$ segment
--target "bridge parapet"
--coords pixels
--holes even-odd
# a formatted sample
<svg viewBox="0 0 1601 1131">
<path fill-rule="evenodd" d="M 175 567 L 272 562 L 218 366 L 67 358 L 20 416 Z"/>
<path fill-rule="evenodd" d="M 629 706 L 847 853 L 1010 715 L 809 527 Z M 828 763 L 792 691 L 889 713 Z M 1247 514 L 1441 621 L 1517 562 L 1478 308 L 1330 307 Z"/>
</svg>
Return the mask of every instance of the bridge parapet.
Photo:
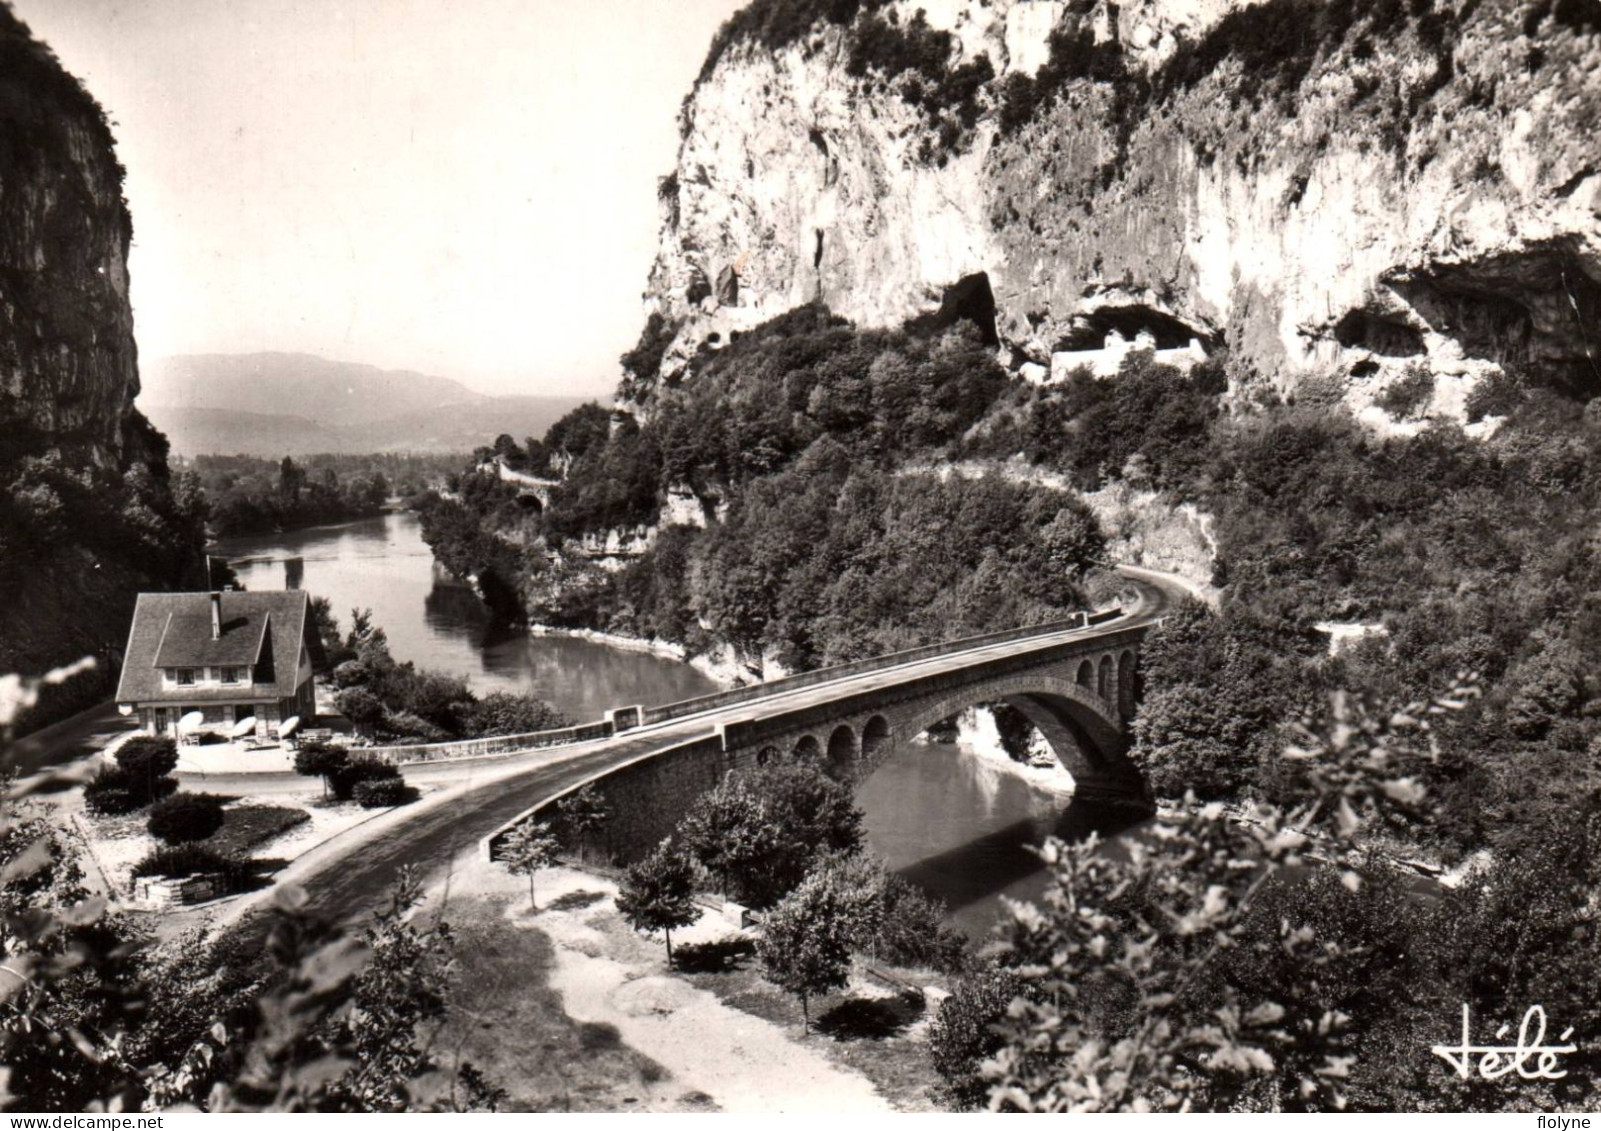
<svg viewBox="0 0 1601 1131">
<path fill-rule="evenodd" d="M 646 709 L 642 725 L 650 725 L 701 712 L 753 701 L 789 691 L 801 689 L 856 675 L 865 674 L 977 647 L 1100 625 L 1124 615 L 1121 607 L 1094 613 L 1077 613 L 1066 619 L 1041 625 L 1024 626 L 911 649 L 838 665 Z"/>
</svg>

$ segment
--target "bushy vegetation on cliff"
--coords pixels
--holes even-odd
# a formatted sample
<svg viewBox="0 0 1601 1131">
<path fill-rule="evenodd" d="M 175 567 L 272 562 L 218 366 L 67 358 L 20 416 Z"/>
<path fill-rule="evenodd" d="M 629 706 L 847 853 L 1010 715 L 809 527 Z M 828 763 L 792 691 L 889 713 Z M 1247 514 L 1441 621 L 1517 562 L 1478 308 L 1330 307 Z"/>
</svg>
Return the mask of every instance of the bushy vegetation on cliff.
<svg viewBox="0 0 1601 1131">
<path fill-rule="evenodd" d="M 498 443 L 495 452 L 513 466 L 567 471 L 543 512 L 521 506 L 513 489 L 488 475 L 464 474 L 457 500 L 434 498 L 423 507 L 424 533 L 444 565 L 490 589 L 522 592 L 530 615 L 547 623 L 587 625 L 706 647 L 729 644 L 751 660 L 765 654 L 797 669 L 973 632 L 1052 619 L 1081 606 L 1080 584 L 1105 547 L 1093 518 L 1074 497 L 1024 484 L 905 473 L 905 464 L 952 452 L 1007 387 L 1006 377 L 974 328 L 965 323 L 921 332 L 860 330 L 818 308 L 807 306 L 697 358 L 688 377 L 658 391 L 645 424 L 628 417 L 603 432 L 592 409 L 580 409 L 529 450 Z M 584 565 L 584 538 L 655 522 L 670 488 L 720 502 L 724 517 L 707 528 L 667 527 L 649 549 L 613 574 Z"/>
<path fill-rule="evenodd" d="M 1601 687 L 1590 673 L 1601 669 L 1601 565 L 1592 536 L 1601 507 L 1601 403 L 1572 399 L 1560 375 L 1518 370 L 1488 385 L 1485 394 L 1508 420 L 1490 441 L 1472 440 L 1453 425 L 1435 422 L 1413 437 L 1377 438 L 1335 407 L 1270 402 L 1221 415 L 1207 384 L 1135 358 L 1112 381 L 1075 380 L 1043 390 L 1017 390 L 969 441 L 983 454 L 1022 450 L 1038 465 L 1068 473 L 1087 488 L 1122 479 L 1194 504 L 1213 514 L 1222 615 L 1186 611 L 1152 639 L 1144 657 L 1148 700 L 1137 723 L 1139 752 L 1161 793 L 1227 797 L 1275 789 L 1277 729 L 1329 688 L 1338 686 L 1392 698 L 1428 696 L 1466 670 L 1485 680 L 1485 699 L 1452 722 L 1438 768 L 1429 836 L 1458 849 L 1525 841 L 1542 822 L 1601 797 Z M 1384 629 L 1330 660 L 1316 622 L 1368 622 Z"/>
<path fill-rule="evenodd" d="M 169 473 L 166 440 L 135 411 L 125 426 L 125 466 L 110 469 L 80 462 L 63 451 L 72 439 L 44 432 L 0 394 L 0 586 L 7 595 L 8 615 L 0 625 L 0 672 L 39 673 L 66 659 L 93 654 L 100 662 L 94 675 L 47 688 L 21 726 L 29 730 L 106 696 L 114 684 L 137 592 L 203 585 L 206 503 L 195 475 Z"/>
</svg>

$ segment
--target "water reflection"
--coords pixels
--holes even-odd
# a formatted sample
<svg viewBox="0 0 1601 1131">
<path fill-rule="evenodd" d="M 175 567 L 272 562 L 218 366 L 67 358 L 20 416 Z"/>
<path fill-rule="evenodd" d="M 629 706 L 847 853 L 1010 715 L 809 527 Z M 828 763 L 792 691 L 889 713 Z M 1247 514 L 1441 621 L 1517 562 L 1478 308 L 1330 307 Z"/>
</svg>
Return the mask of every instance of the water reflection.
<svg viewBox="0 0 1601 1131">
<path fill-rule="evenodd" d="M 413 515 L 395 514 L 340 526 L 228 541 L 220 549 L 248 589 L 280 589 L 293 582 L 315 596 L 326 596 L 346 629 L 352 608 L 371 608 L 397 658 L 463 676 L 480 693 L 500 690 L 533 691 L 577 719 L 594 720 L 610 707 L 668 702 L 710 692 L 715 686 L 694 669 L 668 659 L 567 637 L 535 637 L 494 623 L 472 592 L 436 568 Z M 871 847 L 897 868 L 953 906 L 952 923 L 975 937 L 990 930 L 1002 897 L 1036 899 L 1045 889 L 1045 875 L 1028 848 L 1051 834 L 1077 839 L 1094 826 L 1107 830 L 1116 817 L 1070 801 L 1070 792 L 949 745 L 910 746 L 886 762 L 858 791 Z"/>
<path fill-rule="evenodd" d="M 1044 892 L 1048 879 L 1038 857 L 1031 850 L 1050 836 L 1076 842 L 1095 832 L 1110 836 L 1131 826 L 1127 811 L 1075 801 L 1061 784 L 1038 780 L 952 744 L 910 744 L 891 757 L 862 787 L 857 797 L 865 812 L 870 846 L 895 870 L 949 904 L 952 924 L 975 938 L 989 932 L 1000 909 L 1000 897 L 1032 901 Z"/>
<path fill-rule="evenodd" d="M 327 597 L 342 626 L 348 630 L 352 608 L 371 608 L 397 659 L 463 676 L 477 692 L 532 691 L 579 720 L 595 720 L 608 708 L 627 704 L 668 702 L 714 691 L 715 685 L 693 668 L 661 656 L 623 651 L 580 639 L 531 636 L 515 628 L 496 626 L 471 591 L 436 568 L 413 515 L 393 514 L 374 519 L 268 536 L 226 540 L 216 552 L 227 558 L 248 589 L 284 589 L 293 582 L 313 595 Z"/>
</svg>

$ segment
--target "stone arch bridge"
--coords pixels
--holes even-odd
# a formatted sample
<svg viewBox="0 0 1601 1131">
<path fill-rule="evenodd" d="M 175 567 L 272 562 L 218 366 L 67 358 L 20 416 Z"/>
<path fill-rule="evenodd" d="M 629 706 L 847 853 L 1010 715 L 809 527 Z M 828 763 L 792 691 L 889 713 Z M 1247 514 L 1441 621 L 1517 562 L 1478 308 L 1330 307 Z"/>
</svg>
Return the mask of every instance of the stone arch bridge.
<svg viewBox="0 0 1601 1131">
<path fill-rule="evenodd" d="M 1077 797 L 1147 809 L 1150 801 L 1141 775 L 1128 758 L 1128 725 L 1140 694 L 1139 651 L 1144 635 L 1183 593 L 1179 586 L 1146 571 L 1129 571 L 1130 591 L 1122 606 L 1065 621 L 936 645 L 657 708 L 628 707 L 608 712 L 607 725 L 627 752 L 583 780 L 524 811 L 483 839 L 484 849 L 493 859 L 505 834 L 526 821 L 550 818 L 561 798 L 589 784 L 605 796 L 614 815 L 595 837 L 593 847 L 623 860 L 637 858 L 669 834 L 694 800 L 731 772 L 783 759 L 815 759 L 838 779 L 860 784 L 889 756 L 935 723 L 976 704 L 1002 701 L 1016 707 L 1038 728 L 1075 781 Z"/>
</svg>

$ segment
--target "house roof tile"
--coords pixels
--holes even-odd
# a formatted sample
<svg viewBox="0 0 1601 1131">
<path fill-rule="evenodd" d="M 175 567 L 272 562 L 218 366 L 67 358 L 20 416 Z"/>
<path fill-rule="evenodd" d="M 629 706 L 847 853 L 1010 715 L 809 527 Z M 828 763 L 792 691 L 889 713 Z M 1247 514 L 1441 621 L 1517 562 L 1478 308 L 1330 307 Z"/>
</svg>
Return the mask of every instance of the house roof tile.
<svg viewBox="0 0 1601 1131">
<path fill-rule="evenodd" d="M 221 594 L 221 638 L 212 640 L 209 593 L 145 593 L 138 596 L 116 700 L 126 703 L 162 700 L 204 701 L 213 698 L 228 700 L 250 696 L 253 688 L 224 689 L 162 688 L 162 668 L 251 665 L 266 659 L 264 644 L 270 640 L 275 696 L 286 697 L 294 694 L 300 647 L 307 629 L 309 598 L 301 591 L 246 592 L 230 591 Z"/>
</svg>

